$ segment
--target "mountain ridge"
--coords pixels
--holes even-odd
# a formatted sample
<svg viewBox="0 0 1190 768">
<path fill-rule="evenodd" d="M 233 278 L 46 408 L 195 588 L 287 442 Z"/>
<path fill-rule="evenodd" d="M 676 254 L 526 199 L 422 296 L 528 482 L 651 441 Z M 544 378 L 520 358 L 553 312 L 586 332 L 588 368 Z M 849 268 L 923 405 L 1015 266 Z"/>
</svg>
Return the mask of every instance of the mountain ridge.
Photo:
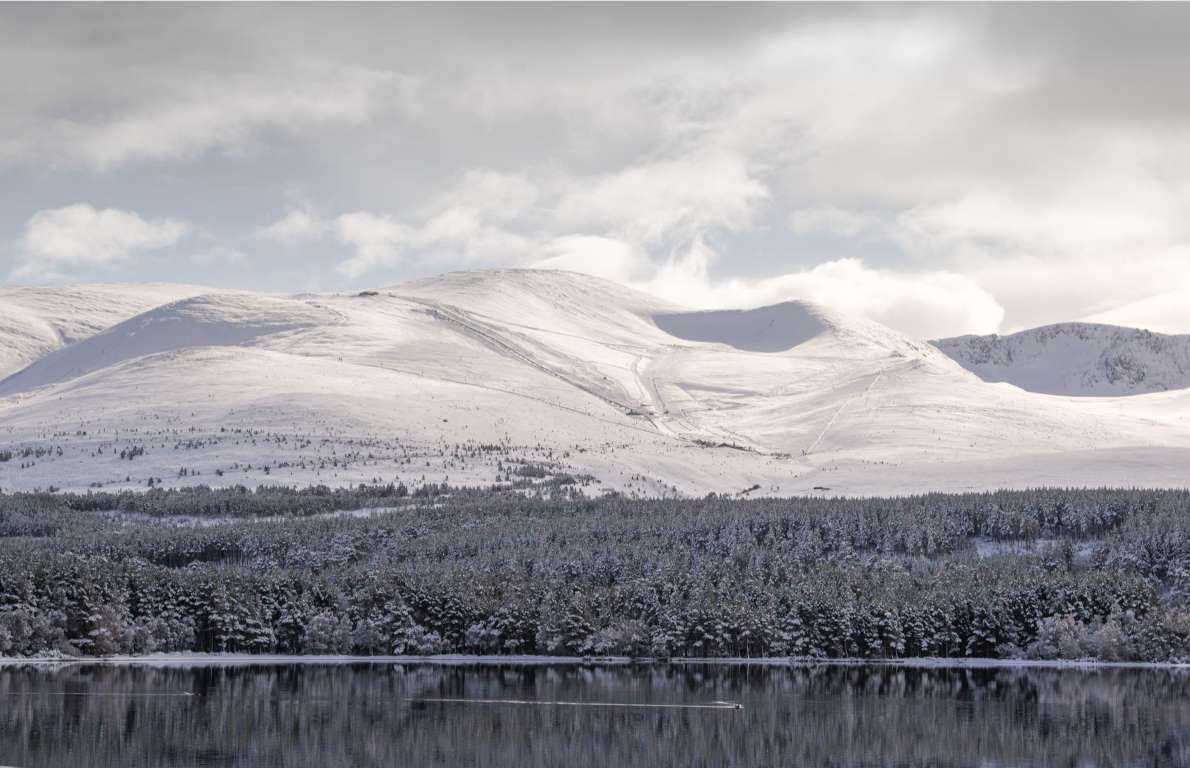
<svg viewBox="0 0 1190 768">
<path fill-rule="evenodd" d="M 1098 323 L 1071 322 L 1052 324 L 1005 335 L 970 335 L 937 340 L 933 343 L 984 381 L 1010 383 L 1032 392 L 1077 396 L 1132 395 L 1190 388 L 1190 335 L 1161 334 L 1146 330 Z"/>
<path fill-rule="evenodd" d="M 195 285 L 160 283 L 132 284 L 66 284 L 54 287 L 0 286 L 0 378 L 10 375 L 57 349 L 88 337 L 117 323 L 167 302 L 214 290 Z"/>
<path fill-rule="evenodd" d="M 935 347 L 868 320 L 800 301 L 746 310 L 687 309 L 609 282 L 576 273 L 514 270 L 461 273 L 366 292 L 282 295 L 215 290 L 167 302 L 48 354 L 0 382 L 0 433 L 15 459 L 0 463 L 0 488 L 129 486 L 244 483 L 349 484 L 381 480 L 491 484 L 523 466 L 547 467 L 549 476 L 592 478 L 593 488 L 649 495 L 756 492 L 779 495 L 822 492 L 854 494 L 1055 484 L 1176 484 L 1190 454 L 1190 395 L 1181 391 L 1113 398 L 1055 398 L 981 380 Z"/>
</svg>

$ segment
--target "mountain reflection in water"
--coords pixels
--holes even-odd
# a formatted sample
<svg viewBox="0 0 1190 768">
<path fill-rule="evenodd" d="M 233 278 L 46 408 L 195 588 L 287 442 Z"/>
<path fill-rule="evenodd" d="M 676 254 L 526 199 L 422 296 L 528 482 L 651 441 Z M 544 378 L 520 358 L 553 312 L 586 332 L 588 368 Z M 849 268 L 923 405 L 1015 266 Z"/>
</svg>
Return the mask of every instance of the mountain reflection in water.
<svg viewBox="0 0 1190 768">
<path fill-rule="evenodd" d="M 159 768 L 216 766 L 354 768 L 361 766 L 928 766 L 1190 766 L 1190 669 L 947 669 L 856 666 L 643 665 L 639 666 L 439 666 L 424 664 L 353 664 L 162 667 L 124 666 L 0 667 L 0 764 L 28 768 Z M 727 702 L 738 707 L 605 707 L 499 704 L 493 700 L 702 705 Z M 426 699 L 487 700 L 487 704 Z"/>
</svg>

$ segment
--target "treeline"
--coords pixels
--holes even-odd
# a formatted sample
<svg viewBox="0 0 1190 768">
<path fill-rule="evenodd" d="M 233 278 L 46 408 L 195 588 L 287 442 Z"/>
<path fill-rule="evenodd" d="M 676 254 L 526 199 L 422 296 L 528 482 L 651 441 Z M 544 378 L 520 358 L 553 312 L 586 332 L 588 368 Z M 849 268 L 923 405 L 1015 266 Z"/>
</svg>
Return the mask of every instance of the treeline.
<svg viewBox="0 0 1190 768">
<path fill-rule="evenodd" d="M 618 498 L 549 500 L 528 494 L 460 489 L 370 486 L 353 489 L 196 489 L 130 494 L 21 494 L 0 496 L 0 653 L 23 655 L 47 651 L 96 655 L 187 650 L 286 653 L 418 654 L 446 652 L 632 656 L 1007 657 L 1190 660 L 1190 495 L 1183 491 L 1052 490 L 876 499 L 707 499 L 634 501 Z"/>
<path fill-rule="evenodd" d="M 929 494 L 887 498 L 742 498 L 711 495 L 701 499 L 629 500 L 616 494 L 549 500 L 564 509 L 611 510 L 626 506 L 646 514 L 658 510 L 739 511 L 760 512 L 772 510 L 801 519 L 859 517 L 872 533 L 889 534 L 889 523 L 929 524 L 937 533 L 920 542 L 924 549 L 957 537 L 983 536 L 1006 539 L 1064 535 L 1094 536 L 1114 529 L 1133 516 L 1190 509 L 1190 489 L 1174 490 L 1126 489 L 1044 489 L 958 494 Z M 334 511 L 381 507 L 408 497 L 424 499 L 449 494 L 453 509 L 477 506 L 522 509 L 542 501 L 541 489 L 555 489 L 556 483 L 541 483 L 536 486 L 518 486 L 518 493 L 499 493 L 504 487 L 469 488 L 430 483 L 407 487 L 403 482 L 335 488 L 262 485 L 253 490 L 241 485 L 214 488 L 202 485 L 181 488 L 113 491 L 0 493 L 0 521 L 25 511 L 116 511 L 160 517 L 243 517 L 308 516 Z M 509 469 L 509 475 L 550 479 L 548 472 L 536 464 Z"/>
<path fill-rule="evenodd" d="M 241 485 L 216 488 L 201 486 L 165 489 L 156 488 L 145 491 L 90 491 L 83 493 L 66 492 L 49 494 L 19 493 L 0 496 L 0 509 L 14 508 L 34 500 L 74 511 L 116 511 L 154 516 L 236 516 L 240 517 L 267 516 L 305 516 L 333 511 L 383 505 L 406 497 L 409 493 L 405 484 L 384 484 L 351 488 L 263 486 L 251 490 Z M 418 490 L 422 496 L 437 494 L 438 486 L 432 484 Z"/>
</svg>

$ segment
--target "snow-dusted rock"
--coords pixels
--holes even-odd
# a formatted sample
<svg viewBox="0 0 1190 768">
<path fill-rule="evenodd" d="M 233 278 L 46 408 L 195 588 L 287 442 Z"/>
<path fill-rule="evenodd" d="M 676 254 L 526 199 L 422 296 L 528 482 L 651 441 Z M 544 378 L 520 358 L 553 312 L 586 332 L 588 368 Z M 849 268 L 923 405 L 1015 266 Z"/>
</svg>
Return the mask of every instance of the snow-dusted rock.
<svg viewBox="0 0 1190 768">
<path fill-rule="evenodd" d="M 1090 323 L 1062 323 L 1023 331 L 1009 335 L 965 336 L 939 340 L 933 343 L 984 381 L 1010 383 L 1032 392 L 1079 396 L 1127 395 L 1190 388 L 1190 335 L 1166 335 L 1138 329 Z"/>
</svg>

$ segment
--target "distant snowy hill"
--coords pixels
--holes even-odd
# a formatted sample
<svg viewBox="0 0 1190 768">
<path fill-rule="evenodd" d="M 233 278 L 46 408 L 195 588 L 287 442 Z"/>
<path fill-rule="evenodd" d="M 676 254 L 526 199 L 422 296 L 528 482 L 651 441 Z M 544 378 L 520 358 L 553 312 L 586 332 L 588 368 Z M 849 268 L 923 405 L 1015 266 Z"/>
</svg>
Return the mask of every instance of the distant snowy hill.
<svg viewBox="0 0 1190 768">
<path fill-rule="evenodd" d="M 1137 329 L 1089 323 L 1064 323 L 1032 329 L 1009 335 L 965 336 L 934 341 L 936 346 L 985 381 L 1010 383 L 1032 392 L 1079 396 L 1126 395 L 1190 388 L 1190 335 L 1165 335 Z"/>
<path fill-rule="evenodd" d="M 70 343 L 46 344 L 26 366 L 0 382 L 0 488 L 14 488 L 283 483 L 340 485 L 377 481 L 491 483 L 537 477 L 553 483 L 588 482 L 587 493 L 615 490 L 632 494 L 859 494 L 1044 485 L 1183 485 L 1190 460 L 1190 391 L 1128 397 L 1054 398 L 982 381 L 934 346 L 827 307 L 795 302 L 750 309 L 705 311 L 677 306 L 604 280 L 563 271 L 506 270 L 456 273 L 368 292 L 281 296 L 238 291 L 116 287 L 108 315 L 95 314 Z M 53 293 L 87 289 L 40 289 L 64 319 L 72 298 Z M 124 311 L 138 302 L 153 303 L 138 313 Z"/>
<path fill-rule="evenodd" d="M 197 286 L 170 284 L 97 284 L 54 287 L 0 287 L 0 377 L 7 376 L 62 346 L 84 339 L 121 321 L 167 302 L 210 291 Z"/>
</svg>

